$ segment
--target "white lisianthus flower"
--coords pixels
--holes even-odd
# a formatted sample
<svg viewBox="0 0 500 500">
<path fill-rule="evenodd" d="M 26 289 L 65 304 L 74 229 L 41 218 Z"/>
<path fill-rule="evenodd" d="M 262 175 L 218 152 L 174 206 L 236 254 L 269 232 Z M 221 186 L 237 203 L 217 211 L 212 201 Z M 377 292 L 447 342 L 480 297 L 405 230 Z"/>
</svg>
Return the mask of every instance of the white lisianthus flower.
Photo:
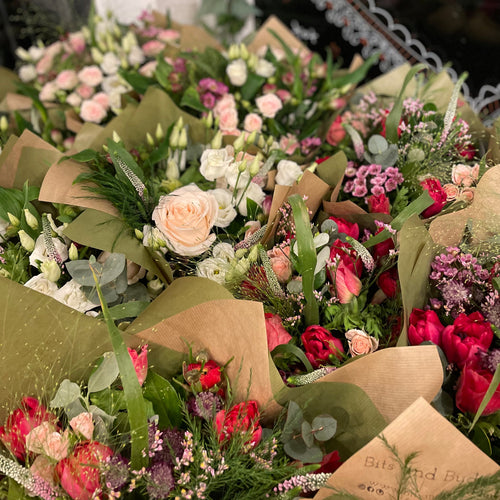
<svg viewBox="0 0 500 500">
<path fill-rule="evenodd" d="M 226 72 L 232 85 L 236 86 L 240 86 L 244 85 L 247 79 L 247 66 L 245 61 L 241 58 L 233 61 L 226 67 Z"/>
<path fill-rule="evenodd" d="M 43 235 L 40 235 L 35 242 L 35 247 L 29 258 L 30 265 L 37 267 L 38 265 L 37 261 L 42 263 L 48 260 L 52 260 L 54 256 L 49 256 L 45 243 Z M 57 238 L 52 238 L 56 251 L 60 258 L 61 262 L 68 260 L 68 250 L 66 244 Z"/>
<path fill-rule="evenodd" d="M 143 234 L 143 246 L 150 247 L 157 250 L 162 248 L 166 250 L 166 244 L 164 240 L 163 236 L 159 229 L 156 228 L 149 225 L 145 225 L 142 230 Z"/>
<path fill-rule="evenodd" d="M 120 60 L 114 53 L 110 52 L 106 52 L 103 56 L 102 62 L 100 63 L 100 67 L 105 74 L 110 75 L 115 75 L 120 67 Z"/>
<path fill-rule="evenodd" d="M 144 63 L 145 59 L 146 59 L 144 54 L 142 50 L 139 46 L 133 46 L 130 50 L 129 54 L 128 55 L 128 62 L 133 66 L 138 66 Z"/>
<path fill-rule="evenodd" d="M 49 281 L 56 282 L 58 281 L 61 275 L 61 270 L 58 264 L 55 260 L 47 260 L 41 264 L 40 269 L 42 273 Z"/>
<path fill-rule="evenodd" d="M 216 198 L 218 205 L 218 210 L 214 224 L 214 226 L 223 228 L 228 227 L 231 222 L 236 218 L 237 214 L 233 204 L 232 197 L 232 192 L 226 189 L 219 188 L 217 189 L 207 191 L 212 194 Z"/>
<path fill-rule="evenodd" d="M 227 261 L 219 258 L 210 257 L 198 263 L 196 273 L 197 276 L 207 278 L 221 284 L 225 284 L 225 276 L 229 268 Z"/>
<path fill-rule="evenodd" d="M 94 304 L 87 299 L 80 286 L 75 280 L 71 280 L 53 294 L 53 298 L 65 305 L 81 312 L 84 313 L 96 307 L 96 304 Z"/>
<path fill-rule="evenodd" d="M 221 259 L 229 263 L 231 262 L 235 255 L 234 249 L 232 245 L 228 243 L 220 243 L 215 245 L 212 251 L 213 258 Z"/>
<path fill-rule="evenodd" d="M 203 153 L 200 160 L 200 172 L 207 180 L 212 181 L 224 176 L 228 167 L 230 164 L 232 159 L 228 153 L 227 148 L 221 149 L 206 149 Z"/>
<path fill-rule="evenodd" d="M 48 296 L 53 297 L 58 290 L 57 284 L 53 282 L 46 278 L 42 273 L 33 277 L 24 284 L 24 286 L 43 294 Z"/>
<path fill-rule="evenodd" d="M 234 189 L 237 183 L 238 188 L 244 188 L 250 179 L 250 175 L 247 167 L 243 172 L 239 173 L 239 167 L 242 162 L 240 161 L 230 163 L 227 169 L 225 174 L 226 180 L 229 186 Z"/>
<path fill-rule="evenodd" d="M 32 61 L 37 62 L 44 54 L 45 53 L 45 49 L 37 46 L 32 46 L 28 49 L 29 57 L 30 57 Z"/>
<path fill-rule="evenodd" d="M 255 70 L 256 74 L 265 78 L 269 78 L 269 77 L 273 76 L 276 70 L 275 66 L 270 62 L 265 59 L 259 59 L 258 61 Z"/>
<path fill-rule="evenodd" d="M 280 185 L 289 186 L 293 185 L 296 181 L 303 173 L 301 167 L 295 162 L 288 160 L 281 160 L 277 166 L 277 173 L 275 179 L 276 184 Z"/>
<path fill-rule="evenodd" d="M 35 66 L 32 64 L 26 64 L 28 65 L 24 65 L 19 68 L 19 76 L 22 82 L 30 82 L 34 80 L 37 76 L 37 72 Z"/>
<path fill-rule="evenodd" d="M 238 190 L 236 198 L 239 201 L 242 196 L 241 200 L 238 205 L 238 211 L 244 216 L 248 216 L 247 207 L 247 198 L 249 198 L 255 202 L 261 207 L 265 197 L 264 192 L 260 186 L 253 182 L 251 182 L 248 187 L 244 193 L 243 197 L 242 197 L 243 189 Z"/>
</svg>

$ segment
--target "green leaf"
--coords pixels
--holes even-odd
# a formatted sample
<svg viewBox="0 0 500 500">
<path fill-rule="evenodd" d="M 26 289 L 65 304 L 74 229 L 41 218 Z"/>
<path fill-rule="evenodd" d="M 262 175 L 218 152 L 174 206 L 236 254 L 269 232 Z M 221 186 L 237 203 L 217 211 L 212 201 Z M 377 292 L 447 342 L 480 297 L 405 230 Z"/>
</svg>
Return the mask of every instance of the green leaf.
<svg viewBox="0 0 500 500">
<path fill-rule="evenodd" d="M 94 272 L 96 272 L 101 286 L 103 286 L 115 280 L 123 271 L 125 267 L 125 257 L 123 254 L 113 253 L 109 257 L 104 264 L 96 263 L 93 266 Z M 94 281 L 93 274 L 88 260 L 76 260 L 66 262 L 65 266 L 72 278 L 80 284 L 80 285 L 94 287 Z"/>
<path fill-rule="evenodd" d="M 475 428 L 471 439 L 476 446 L 489 456 L 493 455 L 492 454 L 492 449 L 490 440 L 485 430 L 479 426 Z"/>
<path fill-rule="evenodd" d="M 195 87 L 191 86 L 186 89 L 182 97 L 180 104 L 181 106 L 185 106 L 200 112 L 205 112 L 209 110 L 202 104 L 199 95 Z"/>
<path fill-rule="evenodd" d="M 88 382 L 88 392 L 93 393 L 101 391 L 111 386 L 111 385 L 117 378 L 119 374 L 118 365 L 114 353 L 104 353 L 102 361 L 96 370 L 91 375 Z"/>
<path fill-rule="evenodd" d="M 407 86 L 417 73 L 426 68 L 425 64 L 417 64 L 410 69 L 404 80 L 403 85 L 390 113 L 387 117 L 386 122 L 386 137 L 389 143 L 397 144 L 398 140 L 398 129 L 403 107 L 404 94 Z"/>
<path fill-rule="evenodd" d="M 284 443 L 293 438 L 294 434 L 300 430 L 304 419 L 302 410 L 298 404 L 295 401 L 291 400 L 288 405 L 287 417 L 283 429 L 282 433 L 281 440 Z"/>
<path fill-rule="evenodd" d="M 305 367 L 308 373 L 309 372 L 313 371 L 313 367 L 305 355 L 305 353 L 298 347 L 292 344 L 281 344 L 274 348 L 271 354 L 273 357 L 280 354 L 291 354 L 301 361 Z"/>
<path fill-rule="evenodd" d="M 375 155 L 373 158 L 373 163 L 381 165 L 384 167 L 393 166 L 397 162 L 399 155 L 398 148 L 396 144 L 390 144 L 387 149 L 380 153 Z"/>
<path fill-rule="evenodd" d="M 308 448 L 313 447 L 314 445 L 314 436 L 312 431 L 312 427 L 310 423 L 306 421 L 303 421 L 301 427 L 301 432 L 304 442 Z"/>
<path fill-rule="evenodd" d="M 387 141 L 383 136 L 377 134 L 370 137 L 368 141 L 367 147 L 371 153 L 376 155 L 382 153 L 388 149 L 389 145 Z"/>
<path fill-rule="evenodd" d="M 380 57 L 380 53 L 374 53 L 358 68 L 354 71 L 346 74 L 346 75 L 339 78 L 333 80 L 332 85 L 338 88 L 342 87 L 346 85 L 355 85 L 364 79 L 371 67 L 378 61 Z"/>
<path fill-rule="evenodd" d="M 81 394 L 80 388 L 77 383 L 72 382 L 68 379 L 64 379 L 61 383 L 53 399 L 50 401 L 49 406 L 52 408 L 61 408 L 65 407 L 69 405 L 79 398 Z"/>
<path fill-rule="evenodd" d="M 88 162 L 97 159 L 99 155 L 95 150 L 89 149 L 85 149 L 75 154 L 67 156 L 63 156 L 59 161 L 59 163 L 61 162 L 69 159 L 80 162 Z"/>
<path fill-rule="evenodd" d="M 257 93 L 266 81 L 267 79 L 254 73 L 250 73 L 247 78 L 246 83 L 240 88 L 241 95 L 243 100 L 250 101 Z"/>
<path fill-rule="evenodd" d="M 172 71 L 173 67 L 165 61 L 163 57 L 158 57 L 157 64 L 154 75 L 161 86 L 168 90 L 170 87 L 170 83 L 168 77 Z"/>
<path fill-rule="evenodd" d="M 110 156 L 116 169 L 117 177 L 126 182 L 131 182 L 129 178 L 126 176 L 121 167 L 118 160 L 121 160 L 144 184 L 145 180 L 145 175 L 143 170 L 137 163 L 131 154 L 119 143 L 115 142 L 111 139 L 107 139 L 107 145 Z"/>
<path fill-rule="evenodd" d="M 131 85 L 134 90 L 139 94 L 143 94 L 147 91 L 148 87 L 156 83 L 154 79 L 144 76 L 140 74 L 136 71 L 126 71 L 120 68 L 119 72 L 120 76 Z"/>
<path fill-rule="evenodd" d="M 117 305 L 110 308 L 109 309 L 110 314 L 114 321 L 126 318 L 134 318 L 136 317 L 147 308 L 150 302 L 146 301 L 131 301 L 126 303 Z M 98 316 L 102 318 L 102 315 Z"/>
<path fill-rule="evenodd" d="M 304 309 L 305 320 L 307 325 L 319 324 L 319 309 L 317 301 L 314 295 L 314 273 L 316 265 L 316 251 L 311 230 L 309 216 L 307 207 L 304 201 L 300 195 L 296 194 L 291 196 L 288 200 L 291 205 L 296 229 L 296 236 L 298 252 L 298 271 L 302 278 L 303 290 L 306 302 Z"/>
<path fill-rule="evenodd" d="M 312 424 L 313 433 L 315 438 L 319 441 L 327 441 L 333 437 L 336 433 L 337 429 L 337 422 L 332 416 L 328 415 L 318 415 L 313 419 Z"/>
<path fill-rule="evenodd" d="M 126 405 L 124 396 L 123 391 L 114 389 L 107 388 L 101 391 L 90 394 L 90 399 L 92 404 L 96 406 L 105 412 L 109 415 L 116 415 L 120 411 L 126 409 Z"/>
<path fill-rule="evenodd" d="M 308 447 L 302 438 L 298 438 L 286 442 L 284 445 L 284 451 L 291 457 L 304 463 L 320 463 L 323 457 L 323 454 L 320 448 L 316 446 Z"/>
<path fill-rule="evenodd" d="M 161 429 L 166 428 L 179 427 L 182 423 L 182 406 L 178 395 L 171 383 L 166 379 L 154 372 L 149 371 L 143 389 L 144 397 L 152 403 L 155 412 L 159 417 L 159 426 Z"/>
<path fill-rule="evenodd" d="M 128 412 L 128 419 L 130 424 L 131 434 L 131 467 L 137 471 L 148 464 L 148 457 L 143 455 L 143 452 L 149 448 L 148 431 L 147 406 L 142 394 L 142 390 L 140 385 L 129 353 L 120 332 L 109 313 L 107 305 L 103 297 L 96 274 L 94 279 L 101 303 L 102 310 L 111 340 L 118 365 Z"/>
<path fill-rule="evenodd" d="M 477 411 L 475 415 L 472 423 L 469 429 L 469 433 L 474 428 L 477 422 L 481 416 L 489 402 L 495 393 L 500 383 L 500 363 L 496 369 L 487 391 L 486 392 Z"/>
</svg>

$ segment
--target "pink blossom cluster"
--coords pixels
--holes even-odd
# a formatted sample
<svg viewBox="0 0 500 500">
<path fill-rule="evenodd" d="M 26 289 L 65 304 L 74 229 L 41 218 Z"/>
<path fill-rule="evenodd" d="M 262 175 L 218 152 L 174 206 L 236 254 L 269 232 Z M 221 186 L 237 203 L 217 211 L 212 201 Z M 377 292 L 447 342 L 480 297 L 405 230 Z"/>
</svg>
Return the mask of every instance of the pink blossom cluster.
<svg viewBox="0 0 500 500">
<path fill-rule="evenodd" d="M 387 167 L 384 171 L 381 165 L 373 164 L 369 165 L 363 165 L 354 169 L 352 165 L 350 169 L 346 170 L 346 175 L 353 179 L 346 182 L 344 186 L 344 191 L 356 197 L 364 197 L 370 194 L 377 196 L 396 190 L 399 185 L 403 183 L 404 179 L 402 175 L 397 167 Z"/>
</svg>

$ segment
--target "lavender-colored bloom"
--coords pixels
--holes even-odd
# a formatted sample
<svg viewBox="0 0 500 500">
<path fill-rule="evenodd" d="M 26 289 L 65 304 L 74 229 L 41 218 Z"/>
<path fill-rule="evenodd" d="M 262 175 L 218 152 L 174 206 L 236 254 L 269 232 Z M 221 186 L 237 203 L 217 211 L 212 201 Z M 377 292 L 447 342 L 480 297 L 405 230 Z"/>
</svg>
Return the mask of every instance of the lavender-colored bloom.
<svg viewBox="0 0 500 500">
<path fill-rule="evenodd" d="M 148 478 L 146 489 L 150 499 L 161 499 L 166 498 L 175 485 L 175 481 L 173 476 L 172 469 L 168 464 L 162 462 L 160 463 L 154 463 L 148 470 L 149 480 Z"/>
<path fill-rule="evenodd" d="M 119 491 L 127 484 L 129 475 L 128 466 L 128 461 L 124 458 L 117 455 L 114 455 L 107 460 L 104 470 L 104 483 L 109 490 L 115 491 Z"/>
<path fill-rule="evenodd" d="M 208 420 L 213 418 L 216 412 L 220 411 L 223 406 L 221 398 L 216 394 L 207 391 L 199 393 L 188 401 L 188 408 L 189 412 L 198 417 Z"/>
</svg>

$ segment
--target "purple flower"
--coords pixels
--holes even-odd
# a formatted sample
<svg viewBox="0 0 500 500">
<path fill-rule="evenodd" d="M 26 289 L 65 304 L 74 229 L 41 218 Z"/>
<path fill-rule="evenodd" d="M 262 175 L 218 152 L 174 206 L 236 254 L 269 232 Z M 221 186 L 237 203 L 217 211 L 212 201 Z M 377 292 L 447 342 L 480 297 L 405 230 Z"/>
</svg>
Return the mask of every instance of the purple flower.
<svg viewBox="0 0 500 500">
<path fill-rule="evenodd" d="M 189 412 L 198 417 L 208 420 L 213 419 L 215 415 L 218 411 L 222 410 L 223 406 L 221 398 L 216 394 L 208 391 L 199 393 L 188 401 L 188 408 Z"/>
<path fill-rule="evenodd" d="M 164 463 L 154 463 L 148 470 L 148 479 L 146 489 L 151 499 L 161 499 L 166 498 L 175 485 L 175 481 L 173 476 L 172 469 L 169 465 L 163 462 Z"/>
</svg>

